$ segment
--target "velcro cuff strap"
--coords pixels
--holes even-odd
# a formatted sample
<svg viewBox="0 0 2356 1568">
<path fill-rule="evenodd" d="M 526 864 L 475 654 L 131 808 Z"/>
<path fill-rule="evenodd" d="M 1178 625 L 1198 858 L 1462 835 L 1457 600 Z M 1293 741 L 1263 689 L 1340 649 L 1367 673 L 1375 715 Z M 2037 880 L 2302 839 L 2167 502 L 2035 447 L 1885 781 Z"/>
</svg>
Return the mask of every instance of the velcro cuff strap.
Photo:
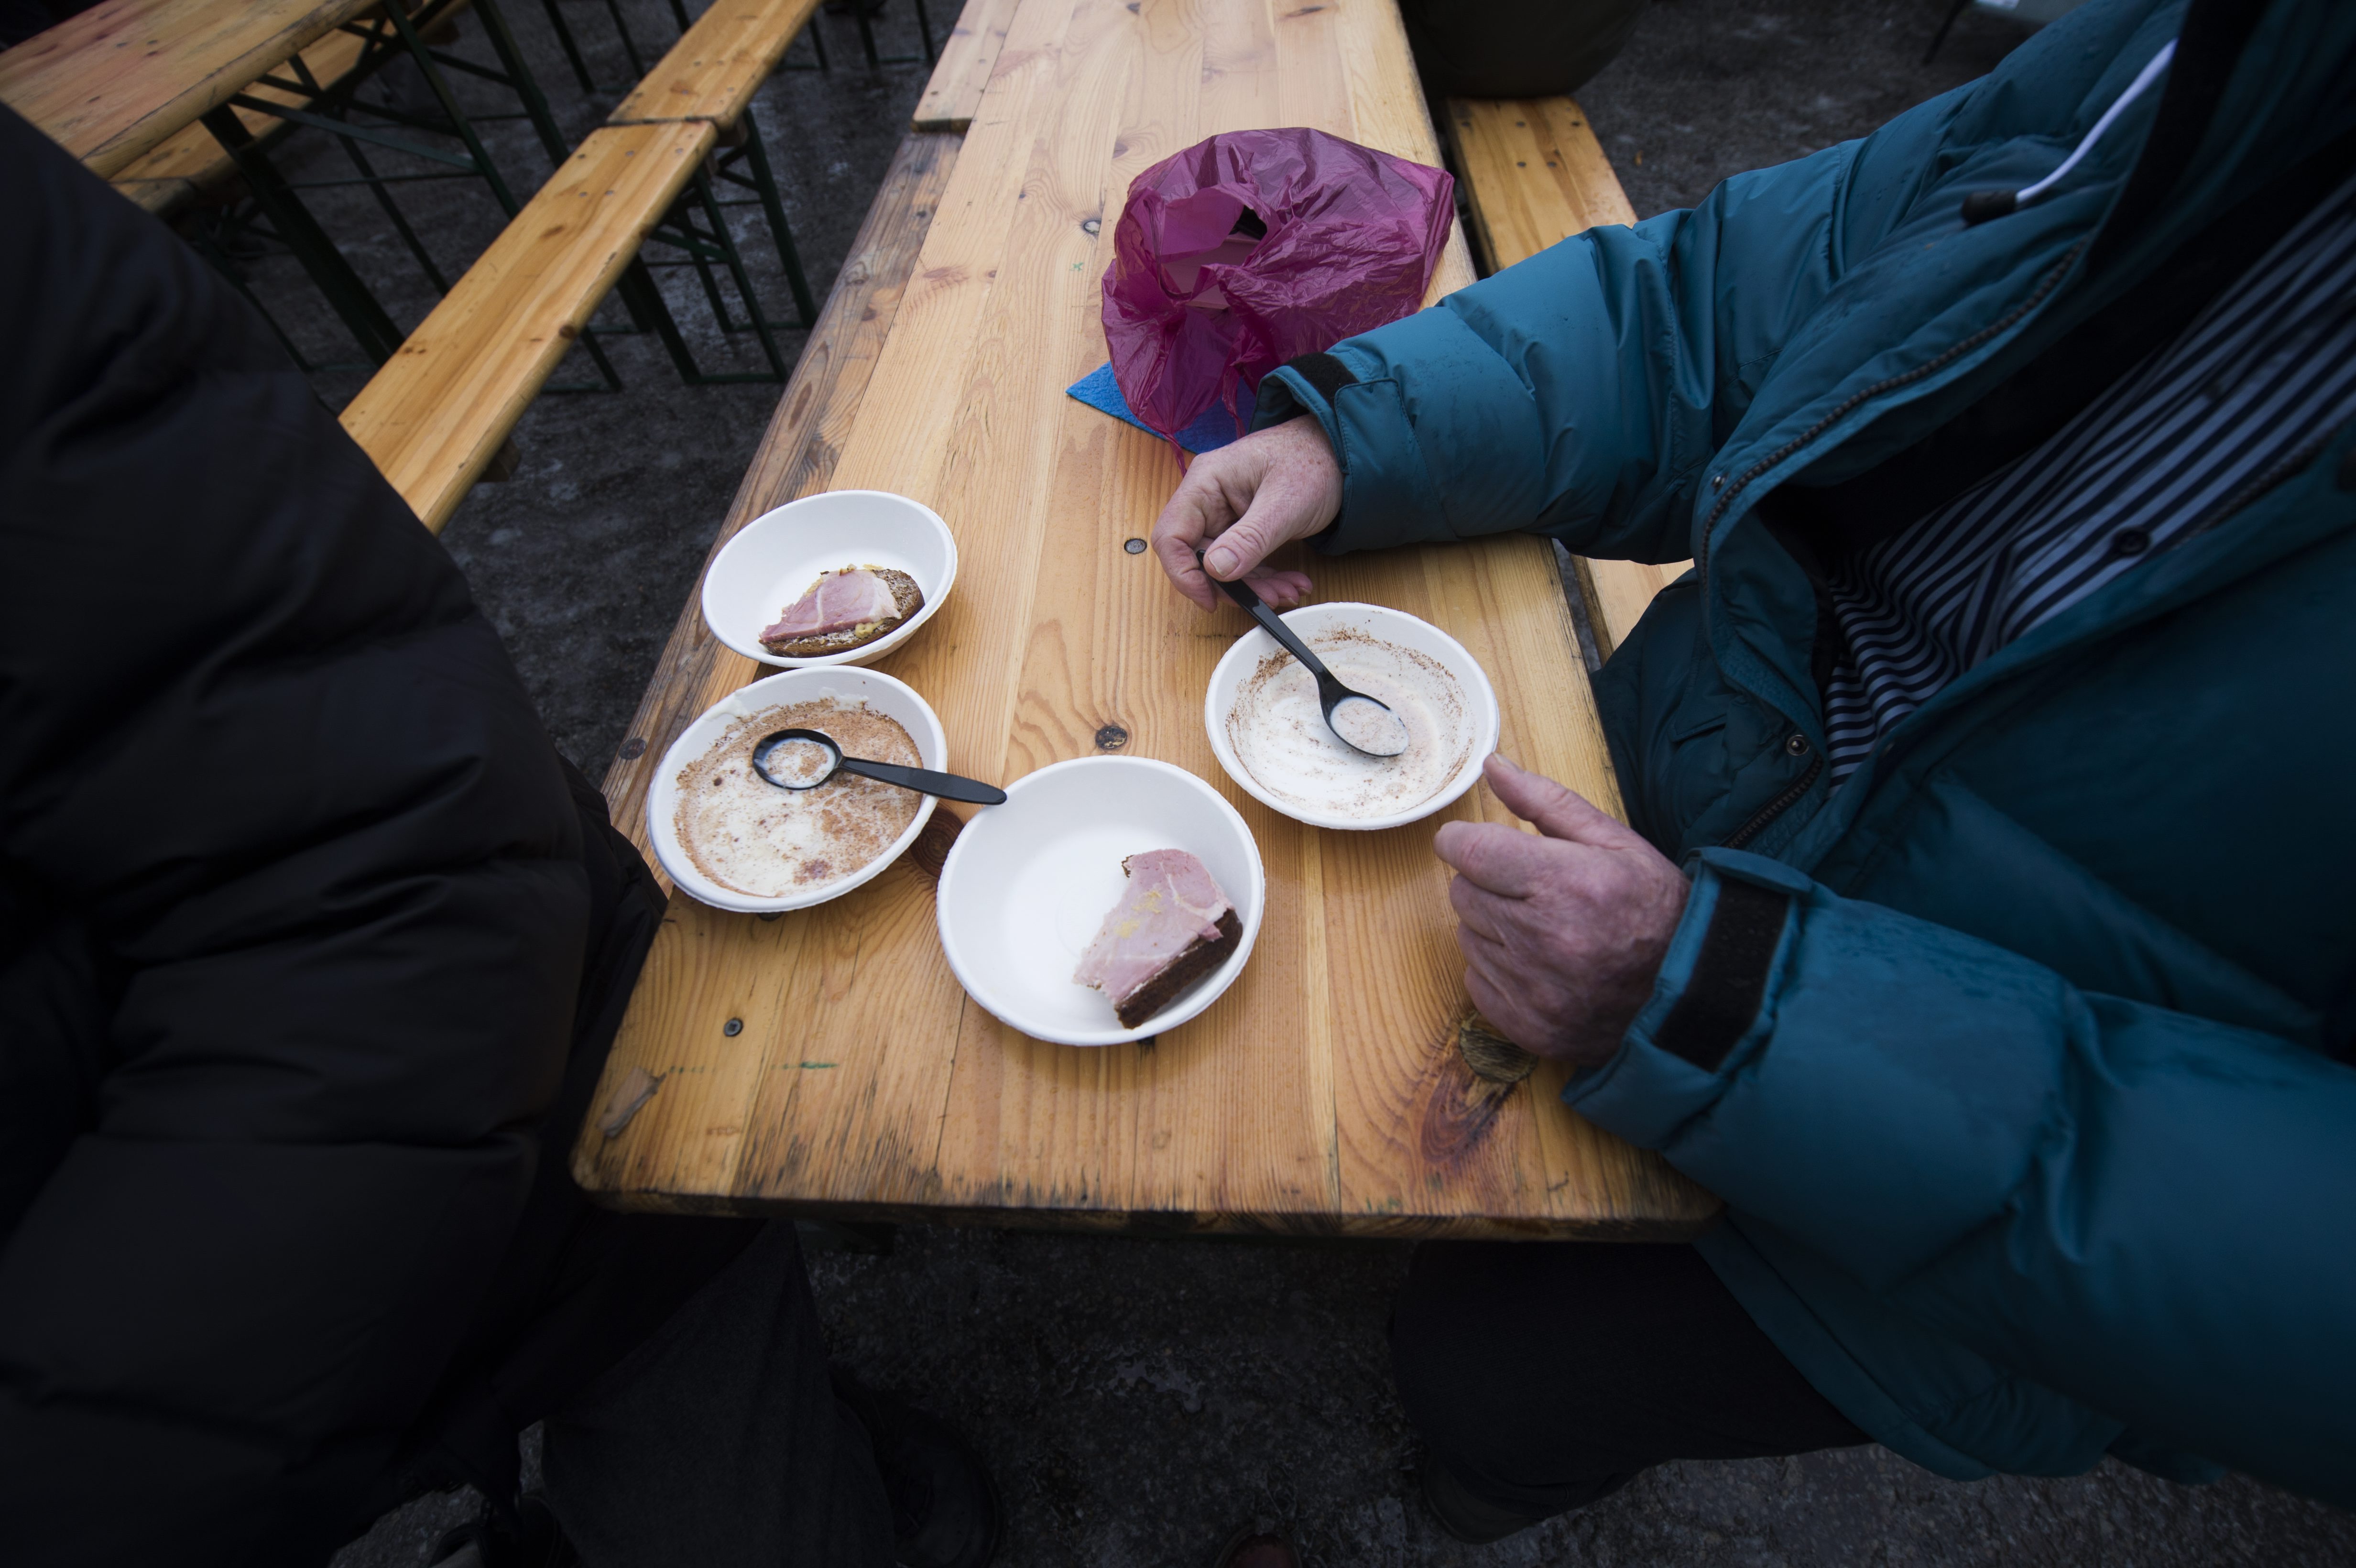
<svg viewBox="0 0 2356 1568">
<path fill-rule="evenodd" d="M 1755 1020 L 1762 1002 L 1770 969 L 1790 912 L 1790 895 L 1729 877 L 1721 879 L 1714 910 L 1693 970 L 1674 1007 L 1655 1034 L 1655 1044 L 1708 1072 L 1715 1072 Z"/>
<path fill-rule="evenodd" d="M 1357 384 L 1357 379 L 1343 362 L 1330 353 L 1319 352 L 1296 357 L 1282 367 L 1295 372 L 1330 405 L 1334 401 L 1342 389 Z"/>
</svg>

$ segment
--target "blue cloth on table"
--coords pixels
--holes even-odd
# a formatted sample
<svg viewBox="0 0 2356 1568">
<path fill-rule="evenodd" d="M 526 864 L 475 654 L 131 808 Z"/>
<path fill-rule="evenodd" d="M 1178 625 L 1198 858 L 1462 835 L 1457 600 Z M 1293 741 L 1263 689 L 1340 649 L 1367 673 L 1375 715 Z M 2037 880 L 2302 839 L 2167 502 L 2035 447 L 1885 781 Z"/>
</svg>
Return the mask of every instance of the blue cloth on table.
<svg viewBox="0 0 2356 1568">
<path fill-rule="evenodd" d="M 1141 429 L 1151 429 L 1134 414 L 1122 394 L 1108 362 L 1067 389 L 1068 396 Z M 1238 438 L 1236 423 L 1222 402 L 1216 402 L 1178 434 L 1177 443 L 1190 453 L 1200 453 L 1229 444 Z M 1237 404 L 1248 424 L 1254 399 L 1251 392 L 1238 379 Z"/>
</svg>

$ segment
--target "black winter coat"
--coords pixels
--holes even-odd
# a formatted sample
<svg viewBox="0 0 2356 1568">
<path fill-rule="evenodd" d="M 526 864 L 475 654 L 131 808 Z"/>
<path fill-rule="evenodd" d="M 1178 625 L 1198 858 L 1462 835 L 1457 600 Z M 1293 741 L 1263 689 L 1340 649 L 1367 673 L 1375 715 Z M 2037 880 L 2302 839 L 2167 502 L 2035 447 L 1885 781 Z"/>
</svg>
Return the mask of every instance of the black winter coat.
<svg viewBox="0 0 2356 1568">
<path fill-rule="evenodd" d="M 0 1555 L 12 1563 L 316 1563 L 411 1481 L 469 1477 L 511 1488 L 514 1431 L 615 1359 L 744 1241 L 740 1225 L 622 1219 L 586 1209 L 562 1172 L 569 1142 L 661 907 L 641 861 L 605 825 L 602 801 L 555 754 L 509 660 L 450 560 L 326 411 L 253 311 L 179 241 L 3 109 L 0 112 Z"/>
</svg>

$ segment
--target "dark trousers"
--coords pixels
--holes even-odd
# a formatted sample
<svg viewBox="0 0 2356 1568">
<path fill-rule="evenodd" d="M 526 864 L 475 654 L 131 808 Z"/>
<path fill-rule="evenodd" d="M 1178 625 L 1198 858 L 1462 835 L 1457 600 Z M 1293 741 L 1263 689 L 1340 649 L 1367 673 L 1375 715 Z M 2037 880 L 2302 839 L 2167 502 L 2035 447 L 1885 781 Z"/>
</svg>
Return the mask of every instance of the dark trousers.
<svg viewBox="0 0 2356 1568">
<path fill-rule="evenodd" d="M 588 1568 L 889 1568 L 894 1545 L 890 1508 L 865 1429 L 836 1396 L 793 1224 L 778 1221 L 675 1313 L 655 1334 L 545 1420 L 544 1473 L 547 1500 Z"/>
<path fill-rule="evenodd" d="M 1392 1346 L 1399 1393 L 1429 1454 L 1464 1490 L 1500 1513 L 1531 1523 L 1602 1498 L 1663 1460 L 1780 1456 L 1870 1441 L 1803 1379 L 1689 1245 L 1429 1242 L 1417 1249 L 1393 1317 Z"/>
</svg>

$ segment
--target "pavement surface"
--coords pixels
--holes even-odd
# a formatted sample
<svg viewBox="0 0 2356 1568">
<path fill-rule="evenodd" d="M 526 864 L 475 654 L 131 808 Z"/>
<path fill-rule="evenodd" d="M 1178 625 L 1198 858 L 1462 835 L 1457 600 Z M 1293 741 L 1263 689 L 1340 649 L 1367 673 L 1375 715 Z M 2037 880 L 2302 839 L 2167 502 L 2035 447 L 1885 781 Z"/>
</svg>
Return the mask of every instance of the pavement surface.
<svg viewBox="0 0 2356 1568">
<path fill-rule="evenodd" d="M 1404 1245 L 1174 1241 L 904 1227 L 889 1253 L 815 1253 L 812 1275 L 833 1350 L 868 1377 L 963 1424 L 993 1459 L 1012 1511 L 1006 1568 L 1194 1568 L 1244 1521 L 1290 1530 L 1314 1568 L 1448 1565 L 1736 1568 L 1912 1564 L 2314 1568 L 2356 1563 L 2356 1518 L 2241 1477 L 2201 1488 L 2166 1484 L 2114 1463 L 2079 1477 L 1947 1483 L 1875 1446 L 1781 1460 L 1663 1466 L 1601 1504 L 1487 1549 L 1445 1540 L 1413 1496 L 1414 1442 L 1389 1387 L 1384 1323 L 1408 1254 Z M 650 340 L 602 338 L 627 385 L 622 393 L 543 395 L 517 430 L 522 468 L 509 483 L 477 486 L 443 537 L 516 659 L 558 746 L 596 778 L 608 763 L 778 395 L 773 384 L 684 388 Z M 2023 36 L 2010 25 L 1966 16 L 1933 65 L 1919 63 L 1944 0 L 1659 0 L 1621 59 L 1579 92 L 1640 214 L 1691 204 L 1729 174 L 1813 152 L 1986 70 Z M 881 177 L 926 74 L 921 63 L 865 67 L 848 13 L 821 15 L 833 70 L 781 72 L 756 106 L 805 266 L 822 298 Z M 561 0 L 603 91 L 581 91 L 538 7 L 510 5 L 511 20 L 570 138 L 599 123 L 631 71 L 603 4 Z M 314 208 L 404 327 L 421 319 L 434 297 L 364 193 L 316 191 Z M 402 205 L 452 276 L 489 242 L 504 218 L 479 185 L 407 186 Z M 387 1518 L 337 1557 L 336 1568 L 411 1568 L 480 1500 L 464 1493 L 427 1498 Z M 354 351 L 291 264 L 266 257 L 251 264 L 252 288 L 314 362 L 350 361 Z M 691 272 L 664 274 L 674 314 L 708 366 L 759 368 L 746 334 L 721 332 Z M 520 122 L 487 122 L 489 141 L 519 191 L 536 188 L 550 165 Z M 737 231 L 772 317 L 792 315 L 769 235 L 748 208 Z M 1501 1357 L 1577 1354 L 1575 1325 L 1528 1324 L 1498 1345 Z M 660 0 L 625 0 L 621 9 L 648 59 L 676 36 Z M 289 143 L 282 162 L 298 179 L 342 176 L 341 154 L 313 138 Z M 887 55 L 915 51 L 912 8 L 894 0 L 876 25 Z M 338 407 L 365 379 L 358 369 L 320 369 L 320 395 Z M 514 108 L 470 80 L 461 96 L 487 113 Z M 457 51 L 489 59 L 471 21 Z M 592 379 L 578 350 L 559 380 Z"/>
</svg>

